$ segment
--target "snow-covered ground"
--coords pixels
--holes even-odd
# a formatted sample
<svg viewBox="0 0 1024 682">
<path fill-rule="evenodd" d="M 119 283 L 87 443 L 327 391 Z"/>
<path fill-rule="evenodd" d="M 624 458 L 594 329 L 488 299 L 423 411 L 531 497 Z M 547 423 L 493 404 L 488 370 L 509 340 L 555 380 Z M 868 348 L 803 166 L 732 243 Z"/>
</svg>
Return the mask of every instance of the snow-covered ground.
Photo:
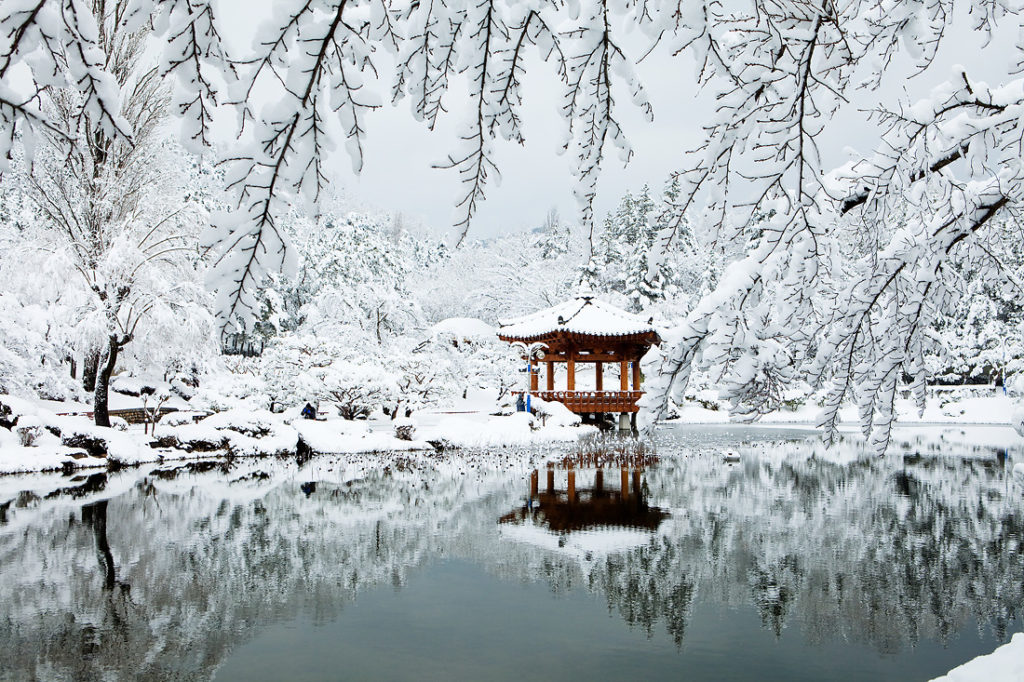
<svg viewBox="0 0 1024 682">
<path fill-rule="evenodd" d="M 963 389 L 958 388 L 935 390 L 928 400 L 924 411 L 921 415 L 913 401 L 905 397 L 897 397 L 895 405 L 896 421 L 901 424 L 1011 424 L 1013 414 L 1019 405 L 1018 400 L 997 389 L 989 389 L 968 387 Z M 683 423 L 730 423 L 730 417 L 726 403 L 717 401 L 714 392 L 706 391 L 701 401 L 689 400 L 678 406 L 678 422 Z M 792 409 L 782 409 L 763 416 L 759 421 L 764 424 L 816 424 L 822 408 L 816 404 L 813 398 Z M 860 424 L 856 405 L 848 404 L 839 409 L 842 423 L 853 425 Z M 709 409 L 712 404 L 719 409 Z"/>
<path fill-rule="evenodd" d="M 1011 641 L 997 648 L 993 653 L 975 658 L 968 662 L 955 668 L 942 677 L 936 678 L 931 682 L 1019 682 L 1024 679 L 1024 633 L 1017 633 L 1012 637 Z"/>
<path fill-rule="evenodd" d="M 38 434 L 32 446 L 24 445 L 17 429 L 0 429 L 0 474 L 106 466 L 110 462 L 128 466 L 171 459 L 188 459 L 225 451 L 237 456 L 286 455 L 298 452 L 332 454 L 415 451 L 436 448 L 490 449 L 520 446 L 543 446 L 572 442 L 597 430 L 593 427 L 579 425 L 578 419 L 559 404 L 537 403 L 548 415 L 543 421 L 521 412 L 506 416 L 492 415 L 493 403 L 481 395 L 472 394 L 441 409 L 419 411 L 413 415 L 411 440 L 397 437 L 396 422 L 379 413 L 367 420 L 351 421 L 332 416 L 322 421 L 302 420 L 294 408 L 279 416 L 260 410 L 232 409 L 201 420 L 202 413 L 190 412 L 191 404 L 177 395 L 166 404 L 180 410 L 157 425 L 158 445 L 137 425 L 122 430 L 98 428 L 90 424 L 87 405 L 1 397 L 21 415 L 20 425 L 35 424 Z M 905 441 L 921 437 L 920 428 L 928 428 L 928 438 L 945 439 L 947 431 L 971 425 L 1002 426 L 1006 428 L 979 432 L 978 438 L 989 439 L 993 447 L 1003 447 L 1023 441 L 1010 427 L 1017 409 L 1016 399 L 994 390 L 975 389 L 936 389 L 922 415 L 908 398 L 898 398 L 896 407 L 898 418 L 894 437 Z M 729 412 L 710 395 L 680 405 L 676 424 L 730 424 Z M 759 425 L 814 428 L 820 408 L 813 401 L 764 416 Z M 111 409 L 140 408 L 143 398 L 111 392 Z M 855 405 L 842 408 L 843 431 L 859 429 Z M 101 440 L 108 450 L 106 459 L 83 450 L 82 440 Z M 138 389 L 142 386 L 124 384 L 121 388 Z M 69 435 L 78 435 L 78 441 L 69 440 Z"/>
<path fill-rule="evenodd" d="M 335 417 L 315 421 L 302 419 L 294 408 L 279 416 L 266 411 L 233 409 L 202 418 L 202 414 L 187 412 L 188 402 L 182 401 L 183 412 L 166 416 L 156 428 L 156 441 L 137 424 L 123 430 L 95 427 L 85 414 L 82 406 L 1 396 L 2 402 L 12 408 L 20 426 L 32 425 L 38 434 L 30 445 L 24 445 L 17 429 L 0 428 L 0 474 L 101 467 L 110 465 L 134 466 L 149 462 L 198 458 L 227 454 L 242 456 L 317 454 L 392 453 L 440 448 L 490 449 L 517 446 L 538 446 L 571 442 L 597 431 L 595 427 L 578 425 L 579 420 L 559 405 L 548 410 L 554 413 L 543 422 L 522 412 L 500 417 L 483 411 L 439 411 L 416 414 L 412 420 L 394 421 L 381 414 L 369 420 L 351 421 Z M 395 430 L 400 423 L 412 427 L 412 439 L 399 438 Z M 106 456 L 91 456 L 86 446 L 92 443 L 106 451 Z M 136 407 L 130 396 L 118 396 L 118 402 Z"/>
</svg>

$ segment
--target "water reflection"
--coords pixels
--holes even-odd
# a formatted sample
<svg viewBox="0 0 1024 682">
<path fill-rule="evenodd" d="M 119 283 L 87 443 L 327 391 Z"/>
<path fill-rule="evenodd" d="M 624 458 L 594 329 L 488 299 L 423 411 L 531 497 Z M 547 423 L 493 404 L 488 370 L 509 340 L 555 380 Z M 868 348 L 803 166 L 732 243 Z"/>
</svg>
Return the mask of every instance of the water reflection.
<svg viewBox="0 0 1024 682">
<path fill-rule="evenodd" d="M 556 534 L 610 527 L 644 529 L 654 532 L 668 515 L 666 511 L 648 506 L 642 480 L 643 470 L 624 467 L 610 471 L 619 480 L 618 489 L 608 489 L 605 484 L 605 468 L 579 470 L 573 467 L 558 471 L 552 462 L 546 468 L 546 486 L 542 491 L 539 486 L 540 470 L 534 469 L 529 475 L 529 494 L 521 507 L 500 517 L 499 523 L 521 525 L 527 523 L 545 527 Z M 565 481 L 565 488 L 555 488 L 556 475 Z M 590 485 L 577 485 L 577 477 L 593 481 Z"/>
<path fill-rule="evenodd" d="M 556 592 L 590 590 L 626 622 L 653 636 L 661 630 L 683 651 L 699 603 L 721 614 L 727 609 L 753 609 L 762 629 L 783 642 L 860 642 L 889 657 L 928 641 L 946 644 L 966 628 L 978 626 L 980 654 L 1019 629 L 1024 587 L 1022 490 L 1008 473 L 1019 454 L 950 456 L 913 447 L 885 458 L 824 458 L 815 444 L 753 442 L 739 448 L 742 461 L 733 465 L 684 445 L 663 445 L 661 464 L 646 470 L 561 470 L 516 457 L 315 459 L 307 464 L 252 460 L 223 465 L 192 464 L 87 476 L 74 480 L 49 475 L 0 481 L 0 641 L 0 679 L 91 679 L 106 676 L 152 679 L 210 677 L 236 646 L 270 625 L 306 616 L 316 623 L 333 622 L 358 593 L 378 585 L 404 586 L 410 573 L 441 556 L 468 560 L 503 581 L 543 582 Z M 536 624 L 557 633 L 561 623 Z M 723 657 L 736 643 L 722 641 Z"/>
</svg>

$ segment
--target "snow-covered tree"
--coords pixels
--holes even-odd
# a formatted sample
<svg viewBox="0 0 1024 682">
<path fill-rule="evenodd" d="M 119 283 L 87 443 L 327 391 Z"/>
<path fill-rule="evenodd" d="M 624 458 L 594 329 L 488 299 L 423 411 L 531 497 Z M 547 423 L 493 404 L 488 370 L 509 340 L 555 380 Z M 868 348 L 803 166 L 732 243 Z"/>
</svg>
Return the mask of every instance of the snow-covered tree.
<svg viewBox="0 0 1024 682">
<path fill-rule="evenodd" d="M 94 2 L 88 9 L 94 37 L 85 60 L 101 60 L 106 80 L 103 94 L 84 92 L 73 84 L 77 66 L 67 56 L 56 64 L 60 77 L 38 96 L 48 121 L 34 156 L 14 165 L 42 222 L 41 247 L 59 253 L 88 296 L 75 330 L 86 353 L 86 375 L 95 375 L 94 410 L 97 425 L 109 426 L 107 396 L 110 379 L 126 347 L 144 331 L 159 337 L 141 346 L 162 355 L 171 343 L 167 330 L 192 330 L 199 344 L 210 335 L 209 321 L 201 319 L 205 306 L 195 267 L 201 261 L 194 232 L 202 216 L 193 202 L 184 201 L 186 178 L 176 167 L 182 160 L 162 138 L 170 96 L 156 69 L 147 66 L 146 41 L 148 29 L 131 30 L 124 25 L 127 2 Z M 131 137 L 122 134 L 130 125 Z M 86 9 L 75 3 L 75 11 Z"/>
<path fill-rule="evenodd" d="M 299 198 L 315 202 L 328 183 L 326 155 L 342 139 L 356 168 L 361 167 L 367 115 L 383 98 L 374 91 L 375 77 L 392 58 L 391 97 L 409 99 L 414 116 L 432 128 L 446 109 L 444 98 L 457 80 L 468 84 L 469 102 L 459 144 L 443 165 L 456 171 L 464 183 L 457 222 L 461 241 L 490 181 L 497 175 L 496 141 L 525 142 L 520 117 L 526 54 L 533 49 L 554 65 L 563 95 L 561 114 L 585 226 L 590 226 L 598 172 L 610 151 L 627 160 L 632 152 L 619 123 L 623 94 L 648 118 L 654 114 L 632 65 L 655 47 L 697 61 L 701 86 L 718 104 L 705 129 L 705 141 L 683 160 L 678 195 L 660 211 L 668 247 L 685 219 L 706 224 L 719 243 L 742 241 L 761 216 L 770 215 L 758 237 L 681 324 L 666 336 L 662 359 L 650 365 L 648 415 L 657 418 L 671 393 L 683 390 L 695 361 L 718 367 L 725 395 L 755 415 L 772 404 L 780 386 L 802 378 L 830 389 L 822 424 L 832 440 L 840 403 L 856 393 L 866 430 L 878 449 L 887 446 L 898 379 L 910 374 L 919 400 L 924 398 L 923 333 L 950 292 L 945 279 L 959 260 L 976 254 L 1021 200 L 1024 80 L 1017 74 L 974 75 L 959 69 L 919 102 L 901 101 L 873 112 L 880 134 L 873 149 L 836 170 L 824 167 L 818 141 L 857 87 L 877 87 L 895 63 L 928 70 L 938 50 L 961 25 L 986 33 L 1013 20 L 1017 5 L 1003 0 L 899 0 L 846 2 L 566 2 L 488 0 L 399 3 L 386 0 L 334 0 L 277 3 L 246 54 L 227 55 L 210 0 L 130 0 L 118 22 L 131 32 L 149 24 L 164 44 L 159 76 L 176 76 L 174 100 L 189 142 L 207 143 L 211 111 L 220 104 L 234 109 L 242 125 L 226 181 L 235 199 L 233 211 L 215 220 L 209 241 L 221 254 L 216 275 L 222 320 L 256 315 L 264 276 L 293 262 L 278 220 Z M 0 12 L 0 157 L 6 157 L 19 133 L 26 141 L 45 133 L 80 145 L 40 103 L 50 89 L 69 88 L 72 116 L 93 120 L 106 138 L 128 141 L 139 135 L 118 105 L 125 90 L 104 58 L 102 25 L 78 2 L 10 0 Z M 878 249 L 859 259 L 843 249 L 849 230 L 879 236 Z M 26 67 L 33 80 L 26 93 L 15 89 L 9 74 Z M 1020 62 L 1024 44 L 989 62 Z M 905 212 L 906 222 L 898 231 L 886 228 L 891 214 Z M 643 39 L 623 40 L 634 27 Z"/>
</svg>

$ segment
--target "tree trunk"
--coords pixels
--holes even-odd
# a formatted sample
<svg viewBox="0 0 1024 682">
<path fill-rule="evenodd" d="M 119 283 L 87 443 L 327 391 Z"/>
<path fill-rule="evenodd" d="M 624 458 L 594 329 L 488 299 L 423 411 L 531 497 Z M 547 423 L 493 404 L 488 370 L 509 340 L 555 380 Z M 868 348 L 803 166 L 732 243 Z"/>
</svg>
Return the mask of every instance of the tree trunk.
<svg viewBox="0 0 1024 682">
<path fill-rule="evenodd" d="M 115 337 L 110 337 L 107 357 L 99 368 L 97 373 L 94 397 L 94 422 L 96 426 L 110 427 L 110 422 L 108 406 L 109 382 L 117 361 L 120 345 Z"/>
<path fill-rule="evenodd" d="M 83 380 L 83 389 L 87 392 L 92 393 L 95 389 L 96 379 L 100 358 L 100 353 L 96 351 L 87 354 L 84 361 L 82 374 Z"/>
</svg>

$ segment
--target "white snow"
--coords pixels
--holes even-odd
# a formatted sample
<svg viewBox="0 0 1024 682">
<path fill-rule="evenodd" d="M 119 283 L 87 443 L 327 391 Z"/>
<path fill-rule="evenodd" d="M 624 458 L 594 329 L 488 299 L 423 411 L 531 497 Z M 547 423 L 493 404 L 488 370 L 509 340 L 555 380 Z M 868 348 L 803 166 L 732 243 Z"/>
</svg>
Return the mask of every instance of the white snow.
<svg viewBox="0 0 1024 682">
<path fill-rule="evenodd" d="M 1024 679 L 1024 633 L 1017 633 L 1012 637 L 1011 641 L 999 647 L 993 653 L 977 657 L 953 669 L 944 676 L 936 678 L 930 682 L 1019 682 Z"/>
<path fill-rule="evenodd" d="M 430 444 L 422 440 L 401 440 L 389 434 L 371 431 L 364 423 L 337 419 L 322 422 L 310 420 L 298 419 L 291 424 L 298 432 L 301 439 L 317 454 L 345 454 L 423 450 L 433 449 Z"/>
<path fill-rule="evenodd" d="M 651 320 L 632 314 L 592 297 L 580 297 L 523 317 L 500 322 L 498 332 L 502 338 L 530 339 L 561 331 L 571 333 L 606 336 L 622 336 L 652 332 L 656 331 Z"/>
<path fill-rule="evenodd" d="M 495 339 L 496 330 L 493 326 L 477 318 L 453 317 L 441 321 L 431 327 L 431 332 L 435 337 L 441 336 L 459 341 L 491 341 Z"/>
</svg>

